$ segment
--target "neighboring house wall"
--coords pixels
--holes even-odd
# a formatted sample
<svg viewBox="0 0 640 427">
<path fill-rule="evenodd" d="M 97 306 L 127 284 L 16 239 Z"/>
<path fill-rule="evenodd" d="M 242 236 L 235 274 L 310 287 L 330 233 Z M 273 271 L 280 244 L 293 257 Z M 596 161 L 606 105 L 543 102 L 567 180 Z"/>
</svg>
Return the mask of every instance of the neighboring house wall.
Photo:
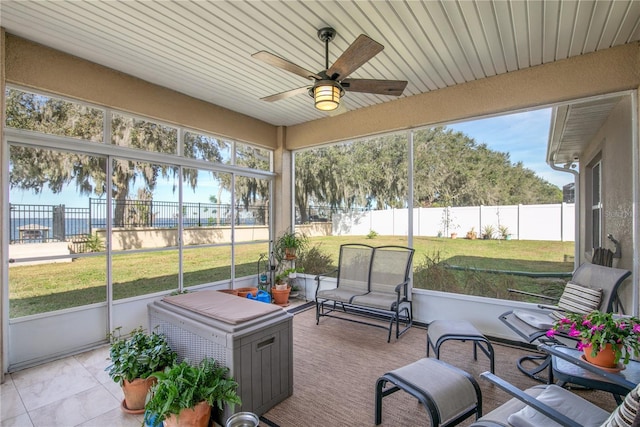
<svg viewBox="0 0 640 427">
<path fill-rule="evenodd" d="M 603 208 L 602 229 L 603 245 L 609 242 L 606 238 L 607 234 L 611 234 L 620 241 L 623 255 L 618 264 L 620 268 L 632 269 L 632 256 L 633 250 L 632 231 L 632 202 L 633 198 L 632 185 L 634 178 L 634 172 L 632 168 L 632 124 L 631 97 L 623 97 L 622 101 L 615 107 L 607 120 L 585 150 L 580 157 L 580 189 L 581 234 L 585 235 L 591 231 L 586 229 L 589 222 L 586 216 L 589 211 L 587 204 L 589 199 L 588 194 L 591 188 L 585 168 L 597 157 L 601 155 L 602 165 L 602 200 Z M 592 250 L 583 243 L 587 239 L 582 239 L 580 253 L 584 256 Z"/>
<path fill-rule="evenodd" d="M 633 270 L 633 182 L 639 172 L 632 169 L 633 134 L 632 129 L 632 99 L 628 97 L 623 97 L 580 157 L 580 192 L 581 236 L 590 234 L 588 215 L 589 211 L 589 194 L 591 187 L 586 167 L 600 156 L 601 161 L 602 209 L 602 246 L 610 247 L 611 243 L 606 237 L 609 233 L 620 242 L 622 257 L 618 260 L 614 260 L 619 268 Z M 585 247 L 586 238 L 581 240 L 580 255 L 586 260 L 592 248 Z M 631 286 L 624 286 L 622 300 L 631 301 Z M 631 304 L 627 304 L 627 313 L 631 308 Z"/>
</svg>

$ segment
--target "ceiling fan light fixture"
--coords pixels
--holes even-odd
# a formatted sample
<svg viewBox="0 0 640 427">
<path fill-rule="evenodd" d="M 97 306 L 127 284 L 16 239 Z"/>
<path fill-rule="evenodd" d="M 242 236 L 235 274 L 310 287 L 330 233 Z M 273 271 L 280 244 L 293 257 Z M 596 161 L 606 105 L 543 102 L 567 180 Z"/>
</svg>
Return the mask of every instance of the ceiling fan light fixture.
<svg viewBox="0 0 640 427">
<path fill-rule="evenodd" d="M 344 90 L 339 83 L 333 80 L 320 80 L 310 89 L 310 94 L 314 99 L 316 108 L 322 111 L 332 111 L 338 108 L 340 103 L 340 99 L 344 94 Z"/>
</svg>

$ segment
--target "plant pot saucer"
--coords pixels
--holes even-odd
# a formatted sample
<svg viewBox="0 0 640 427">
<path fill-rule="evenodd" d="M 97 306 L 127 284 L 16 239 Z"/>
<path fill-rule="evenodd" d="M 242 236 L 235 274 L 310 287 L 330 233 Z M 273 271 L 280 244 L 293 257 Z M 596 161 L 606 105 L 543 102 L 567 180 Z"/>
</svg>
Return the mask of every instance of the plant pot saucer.
<svg viewBox="0 0 640 427">
<path fill-rule="evenodd" d="M 290 305 L 290 303 L 288 300 L 286 303 L 282 304 L 274 303 L 274 304 L 279 306 L 282 307 L 286 307 Z"/>
<path fill-rule="evenodd" d="M 140 414 L 144 414 L 145 410 L 145 408 L 140 409 L 136 410 L 131 409 L 127 408 L 125 399 L 123 399 L 121 405 L 121 407 L 122 411 L 128 414 L 132 414 L 135 415 Z"/>
<path fill-rule="evenodd" d="M 613 373 L 617 373 L 625 369 L 627 367 L 622 363 L 618 363 L 617 367 L 606 367 L 594 364 L 587 360 L 584 355 L 580 355 L 581 360 L 594 366 L 596 366 L 600 369 L 604 370 L 604 371 Z"/>
</svg>

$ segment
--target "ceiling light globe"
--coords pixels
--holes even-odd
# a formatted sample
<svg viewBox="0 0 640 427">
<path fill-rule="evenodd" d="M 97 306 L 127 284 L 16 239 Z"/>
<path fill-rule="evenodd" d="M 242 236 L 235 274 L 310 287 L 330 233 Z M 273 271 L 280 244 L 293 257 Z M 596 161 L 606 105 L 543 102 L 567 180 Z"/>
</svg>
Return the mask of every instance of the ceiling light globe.
<svg viewBox="0 0 640 427">
<path fill-rule="evenodd" d="M 345 93 L 341 87 L 337 82 L 330 80 L 325 80 L 324 81 L 320 81 L 312 88 L 316 108 L 322 111 L 332 111 L 338 108 L 340 103 L 340 97 Z"/>
</svg>

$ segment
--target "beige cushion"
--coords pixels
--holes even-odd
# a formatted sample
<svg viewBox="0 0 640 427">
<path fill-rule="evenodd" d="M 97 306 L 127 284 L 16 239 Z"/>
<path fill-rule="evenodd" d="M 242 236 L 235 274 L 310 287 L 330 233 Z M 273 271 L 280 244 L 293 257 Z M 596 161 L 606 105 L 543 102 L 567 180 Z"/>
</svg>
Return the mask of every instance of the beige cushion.
<svg viewBox="0 0 640 427">
<path fill-rule="evenodd" d="M 613 411 L 610 416 L 602 426 L 603 427 L 627 427 L 631 426 L 637 413 L 640 399 L 639 392 L 640 394 L 640 384 L 630 392 L 626 396 L 622 404 Z"/>
<path fill-rule="evenodd" d="M 276 311 L 281 311 L 282 308 L 273 304 L 269 304 L 216 291 L 217 290 L 204 290 L 172 296 L 163 297 L 163 301 L 217 320 L 231 324 L 237 324 L 263 316 Z"/>
<path fill-rule="evenodd" d="M 565 312 L 582 314 L 586 314 L 598 309 L 600 305 L 602 296 L 602 289 L 598 288 L 596 289 L 586 287 L 574 282 L 569 281 L 566 286 L 560 299 L 557 305 L 560 310 L 554 311 L 551 315 L 553 318 L 558 319 L 565 317 Z"/>
<path fill-rule="evenodd" d="M 594 405 L 569 391 L 555 385 L 549 385 L 536 399 L 549 406 L 585 427 L 598 427 L 607 419 L 608 413 L 602 409 Z M 527 406 L 522 409 L 512 414 L 508 418 L 508 423 L 514 427 L 561 427 L 561 425 L 555 422 L 529 406 Z"/>
</svg>

